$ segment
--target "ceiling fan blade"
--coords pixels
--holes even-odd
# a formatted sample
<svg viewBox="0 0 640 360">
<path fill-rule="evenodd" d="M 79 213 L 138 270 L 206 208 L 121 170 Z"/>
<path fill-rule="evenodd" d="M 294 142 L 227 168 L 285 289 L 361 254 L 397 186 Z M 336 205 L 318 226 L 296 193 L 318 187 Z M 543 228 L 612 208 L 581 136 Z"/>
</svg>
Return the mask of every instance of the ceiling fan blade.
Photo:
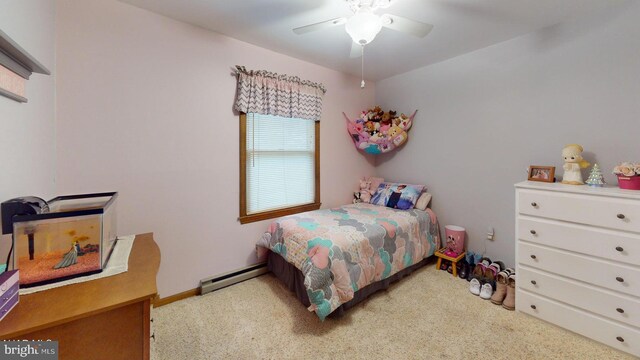
<svg viewBox="0 0 640 360">
<path fill-rule="evenodd" d="M 351 45 L 350 58 L 357 58 L 362 56 L 362 45 L 356 43 L 352 41 L 351 40 Z"/>
<path fill-rule="evenodd" d="M 433 25 L 413 20 L 399 16 L 389 14 L 385 14 L 381 16 L 382 26 L 393 30 L 401 32 L 410 34 L 420 38 L 424 37 L 433 29 Z"/>
<path fill-rule="evenodd" d="M 347 19 L 343 17 L 337 18 L 309 25 L 296 28 L 293 29 L 293 32 L 299 35 L 331 27 L 344 24 L 346 23 Z"/>
</svg>

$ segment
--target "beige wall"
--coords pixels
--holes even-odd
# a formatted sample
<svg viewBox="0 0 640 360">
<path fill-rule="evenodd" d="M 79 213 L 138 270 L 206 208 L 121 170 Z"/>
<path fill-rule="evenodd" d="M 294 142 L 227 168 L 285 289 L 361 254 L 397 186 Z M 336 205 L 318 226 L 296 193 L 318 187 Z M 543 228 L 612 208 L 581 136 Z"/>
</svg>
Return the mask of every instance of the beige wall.
<svg viewBox="0 0 640 360">
<path fill-rule="evenodd" d="M 55 193 L 55 95 L 55 3 L 49 0 L 1 0 L 0 5 L 0 29 L 8 35 L 51 71 L 52 75 L 33 74 L 26 85 L 27 103 L 21 104 L 5 97 L 0 96 L 0 200 L 4 201 L 18 196 L 35 195 L 48 199 Z M 10 236 L 3 236 L 0 245 L 0 263 L 4 264 L 6 254 L 11 240 Z"/>
<path fill-rule="evenodd" d="M 301 61 L 112 0 L 58 0 L 57 4 L 58 96 L 58 143 L 57 192 L 76 193 L 96 191 L 119 191 L 119 232 L 123 234 L 153 232 L 162 252 L 159 280 L 160 295 L 164 297 L 196 287 L 200 279 L 255 263 L 254 244 L 267 225 L 266 221 L 242 226 L 237 221 L 239 210 L 239 136 L 238 117 L 232 111 L 236 85 L 231 69 L 236 64 L 252 69 L 266 69 L 324 83 L 327 89 L 321 125 L 321 183 L 323 208 L 350 202 L 360 176 L 374 173 L 372 163 L 355 151 L 345 129 L 342 111 L 353 115 L 373 104 L 375 84 L 370 81 L 365 90 L 359 89 L 359 79 L 312 64 Z"/>
</svg>

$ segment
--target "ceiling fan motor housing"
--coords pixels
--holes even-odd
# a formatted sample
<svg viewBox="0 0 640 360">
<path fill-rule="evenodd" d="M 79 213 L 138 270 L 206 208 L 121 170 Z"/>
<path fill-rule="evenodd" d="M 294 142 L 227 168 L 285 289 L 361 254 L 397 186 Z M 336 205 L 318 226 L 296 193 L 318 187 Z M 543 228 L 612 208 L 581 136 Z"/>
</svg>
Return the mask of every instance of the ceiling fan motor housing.
<svg viewBox="0 0 640 360">
<path fill-rule="evenodd" d="M 373 10 L 367 6 L 361 6 L 358 10 L 352 17 L 348 19 L 345 25 L 345 29 L 355 43 L 362 45 L 366 45 L 372 41 L 380 31 L 382 27 L 382 22 L 379 16 L 373 13 Z"/>
</svg>

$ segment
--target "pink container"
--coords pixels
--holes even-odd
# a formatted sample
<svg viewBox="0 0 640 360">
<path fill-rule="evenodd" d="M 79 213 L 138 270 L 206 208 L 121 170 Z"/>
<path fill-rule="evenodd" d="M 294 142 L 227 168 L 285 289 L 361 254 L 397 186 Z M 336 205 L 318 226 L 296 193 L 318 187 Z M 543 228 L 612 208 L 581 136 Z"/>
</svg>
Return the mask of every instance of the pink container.
<svg viewBox="0 0 640 360">
<path fill-rule="evenodd" d="M 618 179 L 619 187 L 622 189 L 636 190 L 640 190 L 640 176 L 632 176 L 630 177 L 626 176 L 618 175 Z"/>
<path fill-rule="evenodd" d="M 455 257 L 464 252 L 465 228 L 459 226 L 451 225 L 445 226 L 446 244 L 447 252 L 446 250 L 445 255 Z"/>
</svg>

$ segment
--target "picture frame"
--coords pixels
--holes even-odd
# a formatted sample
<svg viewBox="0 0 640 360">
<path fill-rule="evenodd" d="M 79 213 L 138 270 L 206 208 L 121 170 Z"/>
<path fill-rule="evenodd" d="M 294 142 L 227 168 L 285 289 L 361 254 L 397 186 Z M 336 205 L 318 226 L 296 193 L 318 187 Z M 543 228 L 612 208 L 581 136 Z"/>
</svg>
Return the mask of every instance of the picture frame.
<svg viewBox="0 0 640 360">
<path fill-rule="evenodd" d="M 545 166 L 531 165 L 530 167 L 529 165 L 528 180 L 531 181 L 547 182 L 551 183 L 555 182 L 555 166 Z"/>
</svg>

